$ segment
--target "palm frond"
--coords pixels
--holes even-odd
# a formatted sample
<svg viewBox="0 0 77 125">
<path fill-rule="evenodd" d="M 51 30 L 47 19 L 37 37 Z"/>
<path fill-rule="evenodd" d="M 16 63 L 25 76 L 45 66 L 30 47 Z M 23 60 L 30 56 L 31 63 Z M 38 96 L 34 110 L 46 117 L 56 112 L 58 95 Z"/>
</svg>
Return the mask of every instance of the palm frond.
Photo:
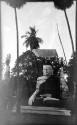
<svg viewBox="0 0 77 125">
<path fill-rule="evenodd" d="M 24 45 L 28 48 L 29 44 L 28 40 L 25 40 L 23 44 Z"/>
<path fill-rule="evenodd" d="M 36 35 L 37 32 L 34 25 L 32 28 L 30 25 L 29 29 L 30 27 L 31 35 L 37 36 Z"/>
<path fill-rule="evenodd" d="M 43 43 L 43 42 L 42 38 L 36 37 L 36 38 L 38 41 L 38 43 Z"/>
<path fill-rule="evenodd" d="M 27 48 L 30 44 L 31 40 L 31 38 L 30 37 L 27 37 L 24 42 L 23 45 L 26 45 Z"/>
<path fill-rule="evenodd" d="M 29 36 L 26 35 L 22 35 L 21 38 L 24 38 L 25 36 L 25 38 Z"/>
<path fill-rule="evenodd" d="M 25 33 L 28 35 L 32 34 L 28 31 L 28 32 Z"/>
</svg>

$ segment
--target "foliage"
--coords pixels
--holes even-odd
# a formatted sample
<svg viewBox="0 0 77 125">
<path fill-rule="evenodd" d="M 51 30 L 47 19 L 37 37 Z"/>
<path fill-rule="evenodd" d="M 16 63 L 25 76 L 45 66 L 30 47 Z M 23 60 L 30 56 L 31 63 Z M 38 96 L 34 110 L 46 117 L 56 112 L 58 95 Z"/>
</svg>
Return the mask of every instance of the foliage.
<svg viewBox="0 0 77 125">
<path fill-rule="evenodd" d="M 73 1 L 74 0 L 50 0 L 55 3 L 53 4 L 59 9 L 64 9 L 68 8 L 72 5 Z M 1 0 L 7 2 L 9 5 L 15 8 L 19 8 L 23 6 L 25 3 L 29 1 L 30 3 L 30 0 Z M 46 0 L 42 0 L 42 2 L 46 2 L 44 1 L 48 2 Z M 37 2 L 37 0 L 34 1 Z M 38 1 L 41 2 L 41 0 Z"/>
<path fill-rule="evenodd" d="M 75 52 L 71 57 L 68 64 L 68 70 L 70 77 L 73 77 L 74 71 L 74 67 L 76 54 Z"/>
<path fill-rule="evenodd" d="M 22 95 L 24 95 L 23 98 L 25 98 L 31 96 L 31 95 L 34 91 L 35 90 L 37 77 L 42 75 L 42 70 L 40 70 L 42 67 L 42 62 L 39 58 L 38 60 L 37 58 L 33 52 L 29 50 L 27 51 L 21 55 L 18 59 L 18 60 L 16 60 L 16 62 L 15 66 L 12 71 L 12 78 L 16 78 L 17 80 L 17 61 L 19 62 L 19 83 L 21 87 L 19 87 L 23 89 Z M 16 81 L 15 83 L 17 84 Z M 40 61 L 40 65 L 39 63 Z M 29 96 L 26 96 L 27 95 Z"/>
<path fill-rule="evenodd" d="M 25 32 L 27 33 L 23 36 L 22 37 L 22 38 L 25 37 L 25 42 L 23 43 L 27 46 L 25 47 L 29 47 L 29 45 L 31 50 L 34 49 L 38 49 L 39 47 L 39 43 L 42 43 L 44 41 L 42 39 L 36 36 L 37 34 L 37 30 L 36 32 L 35 26 L 33 27 L 28 27 L 30 28 L 30 32 Z"/>
<path fill-rule="evenodd" d="M 26 0 L 1 0 L 4 1 L 12 7 L 15 8 L 19 8 L 23 6 L 26 2 Z"/>
<path fill-rule="evenodd" d="M 54 2 L 55 7 L 59 9 L 65 10 L 65 9 L 70 7 L 73 3 L 74 0 L 52 0 L 50 1 Z M 21 7 L 29 1 L 27 0 L 1 0 L 4 1 L 14 8 L 20 8 Z M 42 0 L 42 2 L 45 2 L 47 0 Z M 34 1 L 37 2 L 37 0 Z M 41 0 L 39 0 L 39 1 L 40 1 Z"/>
<path fill-rule="evenodd" d="M 68 64 L 67 68 L 68 76 L 68 80 L 67 78 L 69 89 L 71 94 L 73 94 L 74 90 L 74 74 L 75 76 L 74 72 L 75 66 L 74 68 L 75 62 L 76 53 L 74 53 L 71 57 Z"/>
<path fill-rule="evenodd" d="M 67 8 L 71 7 L 72 3 L 73 5 L 73 0 L 54 0 L 54 4 L 56 8 L 64 10 Z"/>
<path fill-rule="evenodd" d="M 35 83 L 37 78 L 38 77 L 42 75 L 43 74 L 42 69 L 43 65 L 46 64 L 52 65 L 52 67 L 54 71 L 54 75 L 58 75 L 58 71 L 61 66 L 65 66 L 64 62 L 63 61 L 63 60 L 60 61 L 58 57 L 53 57 L 49 59 L 50 58 L 36 57 L 35 54 L 31 51 L 29 50 L 27 51 L 21 55 L 18 59 L 18 61 L 17 59 L 14 67 L 12 70 L 12 74 L 13 76 L 17 76 L 17 60 L 19 64 L 19 74 L 20 78 L 21 76 L 27 80 L 30 80 Z"/>
<path fill-rule="evenodd" d="M 24 78 L 29 79 L 30 77 L 34 77 L 34 75 L 36 75 L 34 74 L 38 75 L 37 64 L 37 58 L 34 53 L 29 50 L 27 51 L 21 55 L 18 59 L 18 60 L 16 60 L 16 63 L 14 69 L 13 67 L 13 72 L 16 77 L 17 73 L 16 75 L 17 71 L 17 61 L 18 61 L 19 65 L 19 75 L 22 76 L 23 74 Z M 33 73 L 35 72 L 35 74 Z M 30 74 L 30 75 L 29 76 L 29 74 Z"/>
</svg>

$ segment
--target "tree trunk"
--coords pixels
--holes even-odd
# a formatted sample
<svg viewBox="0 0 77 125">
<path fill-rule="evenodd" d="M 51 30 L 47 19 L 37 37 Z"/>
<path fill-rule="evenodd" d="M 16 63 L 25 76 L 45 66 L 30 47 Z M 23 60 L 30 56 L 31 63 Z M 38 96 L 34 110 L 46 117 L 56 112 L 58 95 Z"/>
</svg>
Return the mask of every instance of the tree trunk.
<svg viewBox="0 0 77 125">
<path fill-rule="evenodd" d="M 20 112 L 20 90 L 19 87 L 20 89 L 19 84 L 19 64 L 18 60 L 19 54 L 19 37 L 18 30 L 18 26 L 17 13 L 16 8 L 14 8 L 15 14 L 16 27 L 16 31 L 17 39 L 17 112 Z"/>
<path fill-rule="evenodd" d="M 66 64 L 67 64 L 66 56 L 65 53 L 64 48 L 60 37 L 59 35 L 60 42 L 63 52 Z"/>
<path fill-rule="evenodd" d="M 57 29 L 60 42 L 63 52 L 66 63 L 67 64 L 66 56 L 63 45 L 59 34 L 58 26 L 57 24 Z"/>
<path fill-rule="evenodd" d="M 74 47 L 73 40 L 70 27 L 69 21 L 67 15 L 66 10 L 64 10 L 65 16 L 67 23 L 68 28 L 71 41 L 72 49 L 74 55 Z"/>
</svg>

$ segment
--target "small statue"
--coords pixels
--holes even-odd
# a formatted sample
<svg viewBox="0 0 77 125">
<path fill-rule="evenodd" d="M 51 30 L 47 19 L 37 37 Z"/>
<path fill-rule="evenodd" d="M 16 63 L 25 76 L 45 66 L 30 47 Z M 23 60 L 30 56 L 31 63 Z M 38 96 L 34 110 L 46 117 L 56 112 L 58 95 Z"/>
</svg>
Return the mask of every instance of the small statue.
<svg viewBox="0 0 77 125">
<path fill-rule="evenodd" d="M 28 103 L 29 105 L 33 105 L 34 102 L 37 96 L 41 96 L 42 100 L 43 98 L 42 102 L 45 102 L 47 100 L 52 100 L 52 98 L 56 100 L 58 100 L 60 96 L 60 87 L 59 83 L 61 83 L 57 80 L 59 79 L 53 75 L 53 69 L 51 65 L 43 65 L 43 76 L 37 78 L 36 90 L 35 91 L 29 99 Z"/>
</svg>

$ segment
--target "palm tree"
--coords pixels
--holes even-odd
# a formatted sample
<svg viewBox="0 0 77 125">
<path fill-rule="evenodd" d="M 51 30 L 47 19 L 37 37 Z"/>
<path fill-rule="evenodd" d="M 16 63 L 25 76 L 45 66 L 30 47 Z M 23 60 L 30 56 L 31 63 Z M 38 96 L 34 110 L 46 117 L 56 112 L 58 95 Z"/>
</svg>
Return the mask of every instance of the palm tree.
<svg viewBox="0 0 77 125">
<path fill-rule="evenodd" d="M 23 6 L 26 2 L 26 0 L 1 0 L 4 1 L 13 8 L 14 8 L 15 15 L 16 29 L 17 43 L 17 60 L 19 56 L 19 37 L 18 28 L 18 24 L 17 13 L 17 9 L 15 8 L 19 8 Z M 18 74 L 19 76 L 19 73 Z"/>
<path fill-rule="evenodd" d="M 17 13 L 17 8 L 19 8 L 23 6 L 26 2 L 26 0 L 1 0 L 4 1 L 13 8 L 14 8 L 15 15 L 16 29 L 17 43 L 17 59 L 18 61 L 19 53 L 19 39 L 18 26 Z M 19 100 L 20 96 L 19 98 L 20 94 L 18 93 L 20 93 L 19 86 L 19 62 L 17 62 L 17 86 L 18 84 L 17 91 L 17 112 L 21 111 L 20 110 L 20 106 L 19 102 L 21 102 Z"/>
<path fill-rule="evenodd" d="M 27 47 L 31 46 L 30 47 L 31 52 L 33 49 L 38 49 L 39 47 L 39 43 L 42 43 L 43 41 L 41 38 L 37 37 L 37 32 L 35 28 L 35 26 L 33 27 L 28 27 L 30 28 L 30 32 L 26 32 L 26 34 L 20 37 L 23 37 L 21 38 L 25 37 L 25 42 L 24 43 L 26 46 Z"/>
<path fill-rule="evenodd" d="M 74 45 L 72 36 L 69 22 L 68 17 L 66 11 L 66 9 L 70 7 L 73 3 L 73 0 L 54 0 L 54 3 L 55 7 L 64 11 L 65 16 L 67 23 L 68 28 L 71 41 L 72 48 L 73 54 L 74 52 Z"/>
</svg>

